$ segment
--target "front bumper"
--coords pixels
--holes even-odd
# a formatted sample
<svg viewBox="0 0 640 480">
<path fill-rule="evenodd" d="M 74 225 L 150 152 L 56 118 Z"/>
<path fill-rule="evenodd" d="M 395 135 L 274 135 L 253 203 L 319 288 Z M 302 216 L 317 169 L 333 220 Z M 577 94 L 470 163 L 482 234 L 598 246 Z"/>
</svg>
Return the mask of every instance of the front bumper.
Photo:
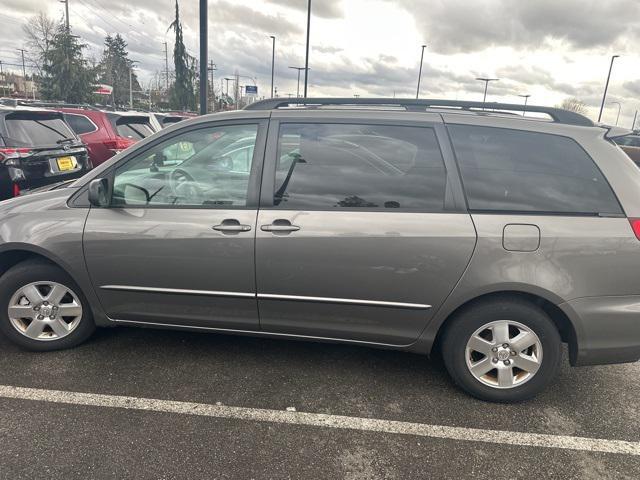
<svg viewBox="0 0 640 480">
<path fill-rule="evenodd" d="M 626 296 L 585 297 L 572 300 L 558 305 L 572 321 L 576 334 L 576 344 L 571 356 L 571 363 L 576 366 L 633 362 L 640 360 L 640 295 Z"/>
</svg>

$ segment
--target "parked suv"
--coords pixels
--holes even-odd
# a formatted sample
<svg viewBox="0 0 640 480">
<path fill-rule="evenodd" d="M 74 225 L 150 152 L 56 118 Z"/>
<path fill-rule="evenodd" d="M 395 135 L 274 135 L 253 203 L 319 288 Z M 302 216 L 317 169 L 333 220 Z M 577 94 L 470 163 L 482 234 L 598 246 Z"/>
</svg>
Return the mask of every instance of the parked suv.
<svg viewBox="0 0 640 480">
<path fill-rule="evenodd" d="M 100 110 L 92 107 L 82 106 L 56 106 L 55 109 L 63 113 L 66 120 L 73 129 L 87 145 L 93 165 L 97 166 L 138 141 L 154 133 L 157 129 L 153 127 L 149 114 L 138 112 L 113 112 Z"/>
<path fill-rule="evenodd" d="M 640 357 L 640 170 L 608 139 L 609 131 L 570 111 L 531 106 L 525 108 L 548 118 L 522 117 L 507 113 L 524 110 L 518 105 L 432 100 L 364 99 L 331 99 L 273 100 L 254 103 L 248 110 L 209 115 L 183 121 L 141 141 L 67 187 L 0 203 L 0 330 L 21 347 L 43 351 L 75 346 L 87 339 L 96 326 L 132 325 L 336 342 L 401 350 L 429 355 L 440 352 L 454 381 L 470 394 L 489 401 L 510 402 L 532 397 L 553 379 L 561 363 L 561 343 L 567 343 L 572 365 L 632 362 Z"/>
<path fill-rule="evenodd" d="M 0 200 L 19 195 L 22 191 L 76 178 L 87 172 L 91 167 L 86 147 L 65 122 L 62 114 L 52 111 L 18 106 L 14 107 L 0 106 Z"/>
</svg>

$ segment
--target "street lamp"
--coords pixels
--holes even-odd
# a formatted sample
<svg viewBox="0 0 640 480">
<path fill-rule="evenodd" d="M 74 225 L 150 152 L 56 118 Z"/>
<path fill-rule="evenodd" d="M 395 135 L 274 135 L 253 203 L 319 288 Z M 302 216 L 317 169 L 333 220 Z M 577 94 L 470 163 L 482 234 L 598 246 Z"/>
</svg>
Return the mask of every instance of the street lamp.
<svg viewBox="0 0 640 480">
<path fill-rule="evenodd" d="M 303 70 L 305 70 L 305 67 L 301 67 L 289 66 L 288 68 L 292 69 L 297 70 L 297 89 L 296 98 L 299 98 L 300 96 L 300 72 Z"/>
<path fill-rule="evenodd" d="M 305 74 L 304 93 L 304 97 L 307 98 L 308 88 L 308 82 L 309 60 L 310 34 L 311 9 L 311 0 L 308 0 L 307 23 L 306 49 L 305 64 Z"/>
<path fill-rule="evenodd" d="M 272 55 L 271 76 L 271 98 L 275 97 L 274 96 L 274 77 L 275 55 L 275 49 L 276 37 L 272 35 L 270 37 L 272 40 Z"/>
<path fill-rule="evenodd" d="M 484 94 L 483 99 L 483 111 L 484 109 L 484 104 L 486 103 L 486 99 L 488 87 L 488 83 L 492 81 L 499 81 L 499 79 L 497 78 L 493 78 L 477 77 L 476 80 L 483 81 L 485 82 Z"/>
<path fill-rule="evenodd" d="M 611 104 L 617 104 L 618 108 L 618 111 L 615 125 L 617 126 L 618 124 L 621 111 L 621 103 L 616 101 L 612 101 Z"/>
<path fill-rule="evenodd" d="M 417 86 L 416 95 L 416 99 L 420 98 L 419 97 L 420 88 L 421 78 L 423 63 L 424 51 L 426 47 L 426 45 L 422 45 L 421 48 L 421 52 L 420 63 L 418 79 Z"/>
<path fill-rule="evenodd" d="M 523 116 L 525 116 L 528 99 L 531 95 L 529 94 L 520 94 L 517 96 L 524 98 L 524 109 L 522 115 Z"/>
<path fill-rule="evenodd" d="M 635 112 L 633 121 L 631 130 L 634 130 L 635 128 L 636 121 L 638 114 L 638 110 L 635 111 Z"/>
<path fill-rule="evenodd" d="M 604 107 L 608 88 L 609 83 L 611 75 L 613 64 L 615 59 L 620 57 L 618 56 L 620 55 L 613 55 L 611 58 L 610 68 L 609 69 L 607 78 L 604 91 L 598 118 L 598 122 L 600 122 L 602 117 Z"/>
</svg>

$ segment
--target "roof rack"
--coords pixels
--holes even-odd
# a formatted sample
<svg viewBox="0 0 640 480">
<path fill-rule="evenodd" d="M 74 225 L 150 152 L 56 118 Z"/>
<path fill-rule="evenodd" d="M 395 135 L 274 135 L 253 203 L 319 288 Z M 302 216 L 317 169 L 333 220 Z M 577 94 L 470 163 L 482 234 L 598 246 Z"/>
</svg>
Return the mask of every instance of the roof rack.
<svg viewBox="0 0 640 480">
<path fill-rule="evenodd" d="M 99 110 L 98 108 L 88 104 L 80 104 L 61 102 L 34 101 L 30 100 L 17 101 L 19 105 L 27 106 L 42 107 L 65 108 L 74 108 L 90 110 Z"/>
<path fill-rule="evenodd" d="M 588 118 L 580 114 L 559 108 L 529 105 L 487 102 L 434 99 L 408 99 L 386 98 L 295 98 L 281 99 L 273 98 L 255 102 L 244 108 L 248 110 L 273 110 L 281 108 L 300 106 L 307 108 L 315 108 L 325 106 L 368 106 L 403 107 L 408 111 L 424 111 L 429 108 L 451 109 L 454 113 L 457 110 L 472 111 L 476 113 L 492 113 L 496 110 L 541 113 L 547 114 L 556 123 L 584 126 L 594 126 L 593 122 Z"/>
</svg>

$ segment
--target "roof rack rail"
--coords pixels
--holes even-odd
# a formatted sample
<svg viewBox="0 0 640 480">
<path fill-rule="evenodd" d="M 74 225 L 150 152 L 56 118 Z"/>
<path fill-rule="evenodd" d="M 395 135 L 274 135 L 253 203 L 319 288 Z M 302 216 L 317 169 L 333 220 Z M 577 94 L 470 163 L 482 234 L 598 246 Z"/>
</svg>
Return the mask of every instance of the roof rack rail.
<svg viewBox="0 0 640 480">
<path fill-rule="evenodd" d="M 444 108 L 459 109 L 469 111 L 490 113 L 495 110 L 541 113 L 547 114 L 556 123 L 584 126 L 594 126 L 593 122 L 583 115 L 559 108 L 529 105 L 489 102 L 434 99 L 409 99 L 387 98 L 295 98 L 282 99 L 274 98 L 255 102 L 244 108 L 248 110 L 272 110 L 294 106 L 303 106 L 309 108 L 315 108 L 323 106 L 374 106 L 403 107 L 409 111 L 423 111 L 429 108 Z"/>
<path fill-rule="evenodd" d="M 62 102 L 58 102 L 52 101 L 53 102 L 41 101 L 23 100 L 18 102 L 19 105 L 26 106 L 61 108 L 76 108 L 90 110 L 99 110 L 98 108 L 88 104 L 79 104 Z"/>
</svg>

